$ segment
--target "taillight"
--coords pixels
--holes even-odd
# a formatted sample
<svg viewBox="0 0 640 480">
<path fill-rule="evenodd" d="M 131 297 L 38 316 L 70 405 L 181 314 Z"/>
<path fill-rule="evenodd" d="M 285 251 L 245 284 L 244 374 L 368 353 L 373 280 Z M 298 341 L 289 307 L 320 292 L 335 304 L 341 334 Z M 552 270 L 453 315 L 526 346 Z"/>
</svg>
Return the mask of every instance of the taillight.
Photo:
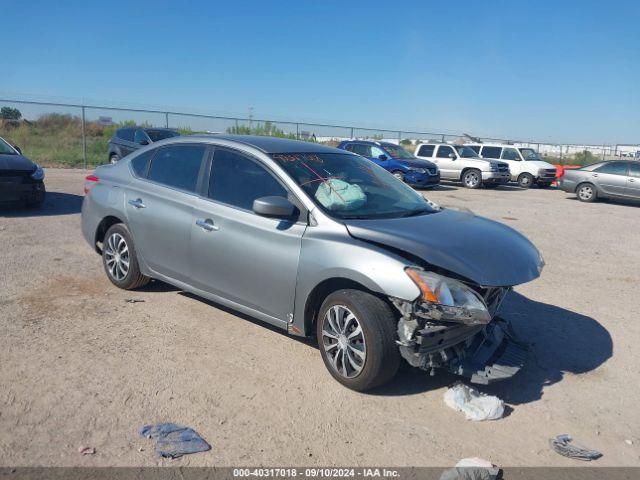
<svg viewBox="0 0 640 480">
<path fill-rule="evenodd" d="M 92 174 L 85 177 L 84 193 L 85 195 L 89 193 L 91 187 L 97 183 L 99 182 L 99 178 Z"/>
</svg>

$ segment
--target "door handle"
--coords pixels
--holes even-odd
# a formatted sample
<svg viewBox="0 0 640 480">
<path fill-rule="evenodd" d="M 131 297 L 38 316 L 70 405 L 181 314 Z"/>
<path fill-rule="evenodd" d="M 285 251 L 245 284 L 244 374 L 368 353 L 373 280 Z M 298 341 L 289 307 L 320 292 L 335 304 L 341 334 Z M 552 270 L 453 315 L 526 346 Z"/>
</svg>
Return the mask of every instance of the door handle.
<svg viewBox="0 0 640 480">
<path fill-rule="evenodd" d="M 635 182 L 635 179 L 634 178 L 630 178 L 629 181 L 630 182 Z"/>
<path fill-rule="evenodd" d="M 138 209 L 142 208 L 146 208 L 146 206 L 140 198 L 133 200 L 129 200 L 128 203 L 134 207 Z"/>
<path fill-rule="evenodd" d="M 219 227 L 215 225 L 214 226 L 213 220 L 209 219 L 197 219 L 195 223 L 196 223 L 196 225 L 200 227 L 206 231 L 218 231 Z"/>
<path fill-rule="evenodd" d="M 593 173 L 592 176 L 594 177 L 598 177 L 598 174 L 597 173 Z"/>
</svg>

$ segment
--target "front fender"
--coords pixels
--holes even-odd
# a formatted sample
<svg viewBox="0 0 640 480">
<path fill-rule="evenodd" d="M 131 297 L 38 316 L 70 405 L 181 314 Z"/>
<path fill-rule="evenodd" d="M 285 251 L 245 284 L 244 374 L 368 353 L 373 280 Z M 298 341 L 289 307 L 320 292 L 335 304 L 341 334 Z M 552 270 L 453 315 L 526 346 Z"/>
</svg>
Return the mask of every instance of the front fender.
<svg viewBox="0 0 640 480">
<path fill-rule="evenodd" d="M 357 283 L 369 290 L 385 296 L 399 298 L 410 301 L 416 299 L 420 293 L 418 288 L 409 278 L 404 271 L 412 262 L 398 255 L 377 246 L 352 238 L 346 232 L 339 234 L 321 232 L 309 227 L 302 240 L 295 299 L 292 332 L 307 335 L 311 334 L 305 323 L 305 314 L 307 301 L 316 287 L 327 280 L 344 280 Z"/>
</svg>

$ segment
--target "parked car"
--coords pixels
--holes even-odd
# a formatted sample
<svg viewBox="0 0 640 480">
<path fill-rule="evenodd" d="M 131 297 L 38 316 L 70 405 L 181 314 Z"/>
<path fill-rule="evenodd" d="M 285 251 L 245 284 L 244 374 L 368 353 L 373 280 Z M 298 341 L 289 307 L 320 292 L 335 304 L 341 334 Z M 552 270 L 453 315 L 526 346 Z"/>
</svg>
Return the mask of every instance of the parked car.
<svg viewBox="0 0 640 480">
<path fill-rule="evenodd" d="M 157 141 L 178 136 L 178 132 L 172 129 L 162 128 L 152 128 L 126 127 L 116 130 L 108 143 L 108 156 L 110 164 L 116 163 L 122 158 L 136 150 Z"/>
<path fill-rule="evenodd" d="M 536 279 L 544 266 L 540 253 L 523 235 L 502 224 L 469 213 L 440 208 L 372 162 L 350 152 L 313 143 L 270 137 L 221 135 L 177 137 L 149 145 L 116 164 L 99 167 L 87 178 L 81 225 L 84 238 L 101 256 L 107 277 L 116 287 L 135 290 L 155 278 L 239 311 L 301 337 L 317 337 L 321 357 L 332 376 L 350 389 L 366 390 L 391 380 L 402 359 L 429 372 L 443 368 L 482 383 L 510 377 L 522 367 L 526 353 L 514 337 L 507 321 L 498 318 L 495 313 L 512 286 Z"/>
<path fill-rule="evenodd" d="M 533 184 L 543 188 L 547 188 L 556 180 L 556 168 L 552 165 L 544 161 L 537 151 L 528 147 L 518 147 L 508 144 L 469 144 L 468 146 L 476 151 L 482 158 L 489 159 L 498 159 L 508 164 L 511 176 L 511 180 L 517 182 L 521 188 L 530 188 Z"/>
<path fill-rule="evenodd" d="M 367 158 L 378 165 L 390 172 L 399 179 L 412 186 L 419 187 L 429 187 L 437 185 L 440 180 L 440 173 L 437 166 L 432 162 L 418 159 L 413 155 L 400 146 L 390 143 L 384 142 L 357 140 L 348 140 L 340 143 L 337 148 L 349 151 Z"/>
<path fill-rule="evenodd" d="M 508 183 L 510 179 L 509 167 L 506 163 L 496 160 L 483 159 L 470 147 L 463 145 L 452 145 L 444 143 L 426 143 L 418 146 L 416 152 L 416 158 L 431 160 L 437 164 L 442 179 L 462 182 L 465 187 L 475 189 L 484 186 L 489 188 Z"/>
<path fill-rule="evenodd" d="M 559 189 L 569 193 L 575 193 L 579 200 L 585 202 L 592 202 L 599 198 L 623 198 L 640 200 L 640 161 L 635 160 L 627 161 L 617 160 L 596 163 L 577 169 L 565 170 L 564 174 L 559 180 Z"/>
<path fill-rule="evenodd" d="M 36 206 L 41 205 L 44 201 L 46 192 L 44 181 L 45 174 L 43 168 L 22 155 L 20 148 L 13 146 L 0 137 L 0 203 L 22 203 L 28 206 Z"/>
</svg>

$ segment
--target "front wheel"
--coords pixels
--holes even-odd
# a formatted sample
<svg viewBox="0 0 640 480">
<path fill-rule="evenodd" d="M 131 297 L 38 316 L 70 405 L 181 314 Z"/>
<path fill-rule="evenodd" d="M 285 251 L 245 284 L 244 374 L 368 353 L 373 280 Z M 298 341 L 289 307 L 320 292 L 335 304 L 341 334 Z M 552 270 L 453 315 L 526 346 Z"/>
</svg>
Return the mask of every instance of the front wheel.
<svg viewBox="0 0 640 480">
<path fill-rule="evenodd" d="M 116 224 L 109 228 L 105 235 L 102 251 L 103 266 L 108 277 L 111 282 L 118 287 L 127 290 L 135 289 L 146 285 L 151 279 L 141 273 L 137 259 L 135 247 L 130 233 L 128 229 L 123 223 Z"/>
<path fill-rule="evenodd" d="M 116 154 L 112 154 L 109 159 L 111 164 L 115 164 L 119 161 L 120 157 Z"/>
<path fill-rule="evenodd" d="M 471 169 L 465 172 L 462 179 L 463 183 L 466 188 L 475 189 L 479 188 L 482 184 L 482 176 L 480 171 L 475 169 Z"/>
<path fill-rule="evenodd" d="M 526 189 L 530 188 L 533 184 L 534 182 L 534 178 L 531 174 L 527 173 L 522 173 L 518 178 L 517 182 L 521 188 L 525 188 Z"/>
<path fill-rule="evenodd" d="M 329 295 L 322 305 L 317 320 L 317 337 L 321 355 L 326 367 L 335 379 L 348 388 L 358 391 L 365 391 L 388 382 L 396 375 L 400 362 L 400 354 L 395 341 L 395 326 L 396 320 L 389 305 L 376 296 L 357 290 L 339 290 Z"/>
</svg>

